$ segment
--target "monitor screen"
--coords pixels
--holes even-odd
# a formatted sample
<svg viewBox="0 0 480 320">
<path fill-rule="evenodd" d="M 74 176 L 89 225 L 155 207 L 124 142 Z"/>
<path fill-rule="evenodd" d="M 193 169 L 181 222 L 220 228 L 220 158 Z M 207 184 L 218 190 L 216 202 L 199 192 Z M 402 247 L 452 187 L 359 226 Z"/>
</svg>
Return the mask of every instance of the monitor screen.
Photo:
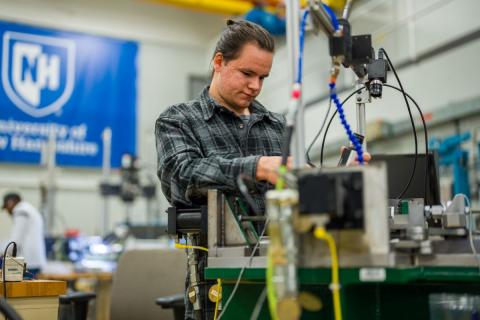
<svg viewBox="0 0 480 320">
<path fill-rule="evenodd" d="M 380 162 L 381 161 L 386 162 L 387 168 L 389 195 L 390 200 L 398 198 L 408 182 L 412 172 L 415 156 L 414 154 L 377 154 L 372 156 L 370 163 Z M 428 178 L 425 204 L 429 205 L 440 204 L 439 172 L 438 167 L 438 156 L 436 152 L 429 153 L 428 162 Z M 424 198 L 425 194 L 425 169 L 426 167 L 425 154 L 418 154 L 417 163 L 413 179 L 409 187 L 402 198 L 406 199 L 411 198 Z"/>
</svg>

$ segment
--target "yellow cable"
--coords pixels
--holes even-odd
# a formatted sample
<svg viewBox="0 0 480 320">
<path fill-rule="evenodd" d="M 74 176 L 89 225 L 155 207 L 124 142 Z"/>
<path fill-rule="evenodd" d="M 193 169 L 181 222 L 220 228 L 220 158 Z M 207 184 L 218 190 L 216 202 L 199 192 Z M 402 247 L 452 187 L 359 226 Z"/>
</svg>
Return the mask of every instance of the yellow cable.
<svg viewBox="0 0 480 320">
<path fill-rule="evenodd" d="M 217 318 L 217 317 L 219 302 L 222 290 L 221 281 L 221 279 L 217 279 L 217 287 L 218 285 L 217 297 L 215 305 L 214 320 L 218 319 Z"/>
<path fill-rule="evenodd" d="M 287 167 L 285 165 L 281 165 L 278 170 L 278 175 L 279 173 L 275 187 L 276 190 L 283 190 L 285 186 L 285 183 L 284 176 L 287 171 Z"/>
<path fill-rule="evenodd" d="M 199 246 L 188 245 L 177 243 L 175 243 L 175 247 L 178 249 L 195 249 L 202 250 L 208 252 L 208 248 L 203 247 Z"/>
<path fill-rule="evenodd" d="M 338 259 L 335 241 L 331 235 L 323 228 L 317 227 L 314 231 L 314 236 L 319 239 L 326 241 L 328 245 L 331 257 L 332 263 L 332 278 L 331 287 L 333 299 L 334 310 L 335 320 L 342 320 L 341 306 L 340 295 L 339 270 Z"/>
<path fill-rule="evenodd" d="M 273 262 L 272 258 L 271 249 L 269 249 L 267 255 L 267 261 L 266 280 L 267 292 L 268 302 L 271 318 L 271 319 L 276 320 L 278 320 L 277 307 L 277 301 L 275 293 L 275 287 L 273 281 Z"/>
</svg>

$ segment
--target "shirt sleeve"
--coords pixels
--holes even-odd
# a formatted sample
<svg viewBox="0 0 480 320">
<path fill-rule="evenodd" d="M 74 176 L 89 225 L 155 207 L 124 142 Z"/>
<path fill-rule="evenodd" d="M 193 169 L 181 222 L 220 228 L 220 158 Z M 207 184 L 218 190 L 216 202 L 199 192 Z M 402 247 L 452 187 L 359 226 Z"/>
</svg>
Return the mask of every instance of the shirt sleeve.
<svg viewBox="0 0 480 320">
<path fill-rule="evenodd" d="M 256 168 L 259 157 L 258 155 L 229 159 L 219 156 L 207 157 L 203 156 L 200 143 L 187 124 L 187 120 L 180 116 L 175 116 L 161 117 L 157 120 L 155 130 L 158 161 L 157 174 L 161 182 L 163 192 L 169 201 L 174 205 L 178 204 L 191 205 L 205 199 L 208 189 L 217 189 L 227 192 L 237 192 L 236 179 L 241 172 L 255 181 L 256 175 Z"/>
</svg>

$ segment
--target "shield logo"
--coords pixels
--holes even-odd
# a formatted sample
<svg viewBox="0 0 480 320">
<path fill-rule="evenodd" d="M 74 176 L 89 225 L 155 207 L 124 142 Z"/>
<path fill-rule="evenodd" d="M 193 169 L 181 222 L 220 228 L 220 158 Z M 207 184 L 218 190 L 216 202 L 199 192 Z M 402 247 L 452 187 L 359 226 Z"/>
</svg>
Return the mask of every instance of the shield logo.
<svg viewBox="0 0 480 320">
<path fill-rule="evenodd" d="M 69 99 L 73 91 L 75 78 L 75 42 L 67 39 L 6 31 L 3 36 L 2 71 L 2 84 L 8 97 L 19 109 L 33 117 L 42 117 L 59 111 Z"/>
</svg>

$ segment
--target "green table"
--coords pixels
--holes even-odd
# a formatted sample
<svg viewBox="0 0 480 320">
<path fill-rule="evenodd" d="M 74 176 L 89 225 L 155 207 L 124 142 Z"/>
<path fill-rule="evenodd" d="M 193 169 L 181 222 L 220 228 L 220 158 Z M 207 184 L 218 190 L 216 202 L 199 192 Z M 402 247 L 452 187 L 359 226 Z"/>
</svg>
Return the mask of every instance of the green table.
<svg viewBox="0 0 480 320">
<path fill-rule="evenodd" d="M 432 295 L 443 293 L 454 294 L 466 294 L 480 298 L 480 274 L 478 268 L 466 267 L 411 267 L 409 268 L 384 268 L 384 279 L 380 281 L 365 281 L 360 278 L 360 268 L 341 268 L 340 273 L 342 309 L 343 319 L 430 319 L 430 310 Z M 245 270 L 238 290 L 231 304 L 224 314 L 223 319 L 249 319 L 260 294 L 265 286 L 265 268 L 250 268 Z M 327 268 L 316 268 L 314 269 L 299 269 L 298 276 L 301 291 L 308 291 L 321 299 L 323 306 L 321 310 L 315 313 L 303 310 L 302 319 L 333 319 L 333 314 L 331 294 L 329 288 L 331 271 Z M 223 302 L 228 299 L 241 268 L 206 268 L 205 275 L 208 279 L 222 279 L 223 289 Z M 270 319 L 267 304 L 264 303 L 259 319 Z M 468 319 L 480 319 L 475 314 Z"/>
</svg>

